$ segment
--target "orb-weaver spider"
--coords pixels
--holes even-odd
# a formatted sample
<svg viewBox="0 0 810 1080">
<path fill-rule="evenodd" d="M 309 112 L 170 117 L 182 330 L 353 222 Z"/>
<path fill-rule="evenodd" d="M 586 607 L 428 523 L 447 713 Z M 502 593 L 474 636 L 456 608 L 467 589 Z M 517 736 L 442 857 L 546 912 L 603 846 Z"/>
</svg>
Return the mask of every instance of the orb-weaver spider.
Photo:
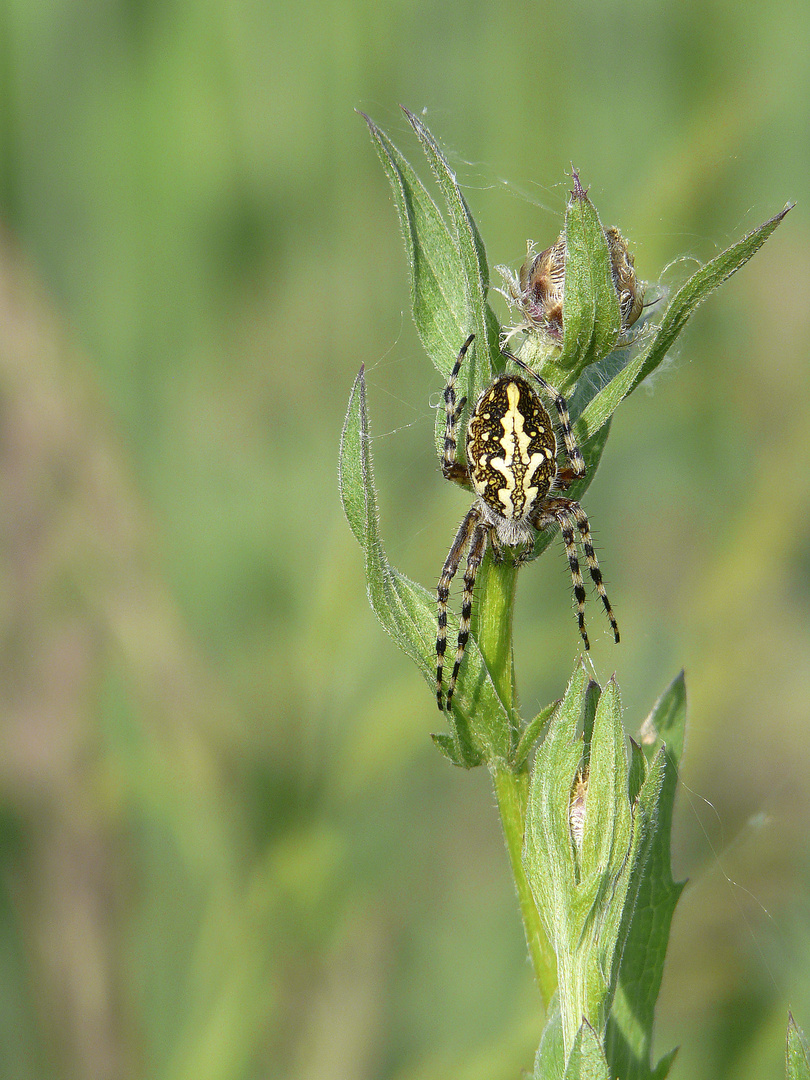
<svg viewBox="0 0 810 1080">
<path fill-rule="evenodd" d="M 590 576 L 601 599 L 617 643 L 619 632 L 603 583 L 590 534 L 588 519 L 579 502 L 550 492 L 567 489 L 573 480 L 585 474 L 585 463 L 572 433 L 566 402 L 562 396 L 518 358 L 506 353 L 553 401 L 558 414 L 568 466 L 560 468 L 557 462 L 557 442 L 552 421 L 531 383 L 520 375 L 499 374 L 479 397 L 468 422 L 465 465 L 456 461 L 456 431 L 466 398 L 456 399 L 455 388 L 461 365 L 475 336 L 471 334 L 460 350 L 444 391 L 446 418 L 444 450 L 441 464 L 444 477 L 473 490 L 477 498 L 461 524 L 446 559 L 438 585 L 438 612 L 436 693 L 439 709 L 449 711 L 469 635 L 475 578 L 489 542 L 496 558 L 501 558 L 504 547 L 516 549 L 515 566 L 521 566 L 532 554 L 537 531 L 560 527 L 573 581 L 579 629 L 586 649 L 590 648 L 584 620 L 585 591 L 577 553 L 575 530 L 579 533 Z M 444 699 L 443 678 L 449 587 L 467 550 L 457 651 Z"/>
</svg>

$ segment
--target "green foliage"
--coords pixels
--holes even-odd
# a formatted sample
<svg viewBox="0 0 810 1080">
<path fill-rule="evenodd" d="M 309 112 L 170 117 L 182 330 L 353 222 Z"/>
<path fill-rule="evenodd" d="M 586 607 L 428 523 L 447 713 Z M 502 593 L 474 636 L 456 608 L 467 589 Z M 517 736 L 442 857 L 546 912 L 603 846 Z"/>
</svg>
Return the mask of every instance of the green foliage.
<svg viewBox="0 0 810 1080">
<path fill-rule="evenodd" d="M 570 1056 L 584 1017 L 602 1041 L 609 1021 L 618 1030 L 637 1005 L 636 1028 L 627 1027 L 624 1038 L 604 1040 L 613 1075 L 640 1077 L 664 1076 L 665 1071 L 650 1072 L 649 1056 L 652 1016 L 669 930 L 670 910 L 651 927 L 647 917 L 658 912 L 658 902 L 648 910 L 647 897 L 673 892 L 669 860 L 669 832 L 676 779 L 675 758 L 667 755 L 659 733 L 647 725 L 652 752 L 649 760 L 634 743 L 632 760 L 628 763 L 618 690 L 612 681 L 602 693 L 580 667 L 575 671 L 536 757 L 527 812 L 524 859 L 538 909 L 557 956 L 564 1061 Z M 651 715 L 672 711 L 670 732 L 674 741 L 682 741 L 685 710 L 674 705 L 671 687 Z M 587 780 L 580 831 L 572 827 L 572 793 L 579 776 Z M 553 1076 L 554 1067 L 549 1061 L 536 1076 Z M 622 998 L 617 1020 L 612 1006 L 618 992 Z M 592 725 L 588 718 L 598 697 Z"/>
<path fill-rule="evenodd" d="M 565 275 L 565 311 L 562 349 L 556 363 L 574 380 L 587 366 L 608 356 L 617 344 L 621 328 L 619 301 L 612 277 L 609 254 L 605 233 L 596 211 L 580 185 L 578 176 L 574 172 L 574 188 L 567 206 L 565 225 L 566 254 Z"/>
<path fill-rule="evenodd" d="M 806 1041 L 803 1034 L 797 1025 L 792 1015 L 789 1014 L 787 1033 L 786 1058 L 786 1072 L 787 1080 L 810 1080 L 810 1060 Z"/>
<path fill-rule="evenodd" d="M 654 1008 L 660 989 L 672 915 L 685 883 L 673 883 L 670 861 L 670 842 L 679 764 L 683 748 L 686 712 L 685 684 L 682 672 L 659 698 L 639 732 L 644 764 L 663 756 L 663 777 L 657 802 L 652 840 L 634 870 L 629 892 L 633 903 L 626 905 L 621 935 L 624 940 L 621 965 L 606 1034 L 607 1053 L 618 1074 L 627 1080 L 659 1079 L 667 1074 L 674 1052 L 650 1071 L 651 1038 Z M 634 762 L 642 756 L 639 747 L 633 743 Z"/>
<path fill-rule="evenodd" d="M 663 312 L 659 328 L 645 327 L 631 348 L 621 343 L 619 310 L 604 229 L 577 175 L 566 213 L 566 262 L 563 344 L 544 368 L 567 372 L 570 381 L 588 369 L 588 387 L 571 405 L 571 420 L 587 466 L 586 475 L 570 487 L 570 497 L 579 500 L 595 474 L 609 432 L 608 423 L 621 401 L 657 368 L 700 302 L 749 259 L 783 219 L 788 207 L 694 274 Z M 371 136 L 390 183 L 405 239 L 411 276 L 413 318 L 430 359 L 445 379 L 469 331 L 477 335 L 466 366 L 468 410 L 503 361 L 498 352 L 499 332 L 487 300 L 489 274 L 483 242 L 454 174 L 432 135 L 421 121 L 405 109 L 437 183 L 444 205 L 444 217 L 413 169 L 388 137 L 366 116 Z M 436 744 L 453 762 L 467 766 L 485 761 L 492 767 L 511 759 L 519 743 L 523 759 L 529 749 L 512 700 L 511 612 L 515 585 L 490 572 L 487 554 L 478 587 L 480 598 L 454 708 L 452 737 L 438 736 Z M 352 531 L 365 550 L 369 593 L 376 615 L 431 684 L 435 661 L 435 636 L 429 595 L 389 566 L 379 537 L 368 433 L 363 371 L 354 386 L 342 436 L 340 486 L 343 503 Z M 439 408 L 436 419 L 436 448 L 443 447 L 444 409 Z M 481 644 L 477 630 L 493 626 L 491 649 Z M 550 534 L 539 535 L 533 553 L 538 556 L 552 540 Z M 459 625 L 448 615 L 448 635 L 451 641 Z M 492 647 L 497 654 L 498 670 L 488 666 Z"/>
<path fill-rule="evenodd" d="M 395 570 L 387 560 L 380 536 L 369 441 L 364 374 L 361 369 L 354 386 L 341 442 L 339 481 L 344 509 L 353 532 L 366 553 L 366 574 L 371 605 L 383 626 L 403 651 L 414 660 L 428 683 L 435 686 L 435 651 L 436 629 L 435 600 L 426 590 Z M 437 745 L 454 763 L 468 767 L 478 764 L 485 758 L 508 758 L 510 753 L 509 718 L 475 642 L 470 642 L 468 677 L 460 689 L 461 707 L 455 712 L 454 741 L 437 736 Z"/>
<path fill-rule="evenodd" d="M 448 732 L 433 735 L 437 747 L 457 766 L 490 766 L 538 985 L 547 1007 L 547 1022 L 535 1063 L 535 1080 L 664 1080 L 675 1052 L 651 1064 L 652 1023 L 673 912 L 683 886 L 673 882 L 669 854 L 673 807 L 685 719 L 684 678 L 678 677 L 656 703 L 628 757 L 618 686 L 613 679 L 602 691 L 578 664 L 563 698 L 526 725 L 517 714 L 511 635 L 516 570 L 510 559 L 495 564 L 487 554 L 481 568 L 472 630 Z M 604 226 L 575 174 L 565 222 L 566 246 L 562 342 L 536 341 L 543 329 L 524 328 L 523 353 L 568 392 L 587 369 L 587 387 L 575 395 L 570 414 L 588 466 L 588 476 L 572 486 L 571 496 L 579 499 L 600 461 L 614 410 L 660 363 L 699 304 L 754 254 L 783 218 L 788 207 L 695 273 L 662 311 L 659 327 L 644 326 L 631 341 L 624 331 Z M 468 332 L 476 338 L 466 369 L 468 409 L 504 362 L 499 352 L 500 331 L 487 301 L 489 275 L 483 242 L 452 170 L 426 125 L 406 110 L 444 203 L 444 215 L 392 141 L 365 117 L 391 186 L 409 256 L 413 317 L 430 360 L 445 379 Z M 380 538 L 370 448 L 363 368 L 353 387 L 341 441 L 339 487 L 347 519 L 364 552 L 370 603 L 384 627 L 434 687 L 436 622 L 434 597 L 390 566 Z M 527 756 L 539 741 L 530 786 L 526 781 Z M 436 417 L 436 446 L 443 447 L 444 411 Z M 535 557 L 549 543 L 545 535 L 536 542 Z M 450 639 L 459 627 L 448 618 Z"/>
<path fill-rule="evenodd" d="M 776 4 L 524 5 L 351 4 L 283 6 L 262 0 L 93 3 L 7 0 L 0 16 L 0 383 L 2 387 L 2 805 L 0 809 L 0 1077 L 5 1080 L 99 1077 L 273 1080 L 344 1076 L 359 1080 L 515 1080 L 525 1074 L 542 1028 L 502 855 L 479 820 L 490 808 L 486 774 L 449 773 L 424 735 L 438 720 L 430 693 L 363 601 L 363 558 L 335 495 L 333 460 L 350 384 L 364 359 L 387 555 L 430 592 L 466 495 L 440 481 L 424 412 L 443 384 L 400 314 L 409 301 L 395 206 L 357 105 L 370 112 L 414 163 L 439 207 L 445 205 L 410 125 L 394 115 L 401 99 L 441 138 L 493 262 L 519 263 L 526 236 L 551 243 L 565 217 L 565 171 L 577 161 L 604 224 L 622 223 L 648 281 L 683 250 L 705 261 L 808 185 L 807 5 Z M 641 716 L 682 662 L 693 672 L 689 781 L 711 800 L 733 844 L 694 886 L 656 1028 L 662 1049 L 682 1041 L 679 1080 L 772 1080 L 783 1075 L 784 993 L 802 1024 L 809 1015 L 806 833 L 808 596 L 808 376 L 804 302 L 810 219 L 801 200 L 789 222 L 700 319 L 667 375 L 616 419 L 606 465 L 588 507 L 624 637 L 620 650 L 596 639 L 594 661 L 618 670 L 628 721 Z M 563 692 L 576 642 L 562 552 L 555 546 L 544 568 L 524 571 L 517 683 L 527 721 Z M 714 864 L 692 813 L 679 814 L 682 858 Z M 771 918 L 735 909 L 727 875 L 765 900 Z M 763 801 L 774 826 L 736 826 Z M 520 736 L 523 762 L 548 724 Z M 519 820 L 521 787 L 502 774 Z M 458 328 L 442 358 L 449 365 L 466 328 Z M 665 275 L 676 291 L 686 272 L 678 262 Z"/>
</svg>

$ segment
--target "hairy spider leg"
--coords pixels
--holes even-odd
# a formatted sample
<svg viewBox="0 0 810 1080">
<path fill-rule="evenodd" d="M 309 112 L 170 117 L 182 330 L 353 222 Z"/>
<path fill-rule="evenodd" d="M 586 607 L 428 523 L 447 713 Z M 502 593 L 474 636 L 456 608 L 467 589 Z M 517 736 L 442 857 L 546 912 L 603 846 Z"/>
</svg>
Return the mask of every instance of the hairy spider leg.
<svg viewBox="0 0 810 1080">
<path fill-rule="evenodd" d="M 475 579 L 486 549 L 486 544 L 490 526 L 480 523 L 476 527 L 471 538 L 464 578 L 464 586 L 456 656 L 448 686 L 446 698 L 446 709 L 449 714 L 452 699 L 469 635 Z"/>
<path fill-rule="evenodd" d="M 584 618 L 586 594 L 580 569 L 573 529 L 566 513 L 558 510 L 554 516 L 559 523 L 572 578 L 577 609 L 576 611 L 579 630 L 586 650 L 590 648 Z"/>
<path fill-rule="evenodd" d="M 457 401 L 455 394 L 455 386 L 462 363 L 475 336 L 473 333 L 467 339 L 459 352 L 444 391 L 446 418 L 444 449 L 441 465 L 445 478 L 463 483 L 468 481 L 467 469 L 456 461 L 457 446 L 456 431 L 461 414 L 467 399 L 463 397 Z"/>
<path fill-rule="evenodd" d="M 459 565 L 464 552 L 480 522 L 480 514 L 477 504 L 468 511 L 459 528 L 444 565 L 437 589 L 438 611 L 438 626 L 436 646 L 437 661 L 436 684 L 437 703 L 440 711 L 444 711 L 444 698 L 442 685 L 444 660 L 446 644 L 447 608 L 450 585 Z"/>
<path fill-rule="evenodd" d="M 540 513 L 532 523 L 539 531 L 555 522 L 559 524 L 573 580 L 579 629 L 586 649 L 590 647 L 585 627 L 584 614 L 585 592 L 578 559 L 572 522 L 579 532 L 590 576 L 602 602 L 614 635 L 615 642 L 619 644 L 620 638 L 618 626 L 605 589 L 601 572 L 593 545 L 587 515 L 578 502 L 563 497 L 547 500 Z"/>
<path fill-rule="evenodd" d="M 588 518 L 585 512 L 579 503 L 568 499 L 570 512 L 574 518 L 581 537 L 586 560 L 591 578 L 600 597 L 614 635 L 615 644 L 620 642 L 620 636 L 618 626 L 605 589 L 601 572 L 592 542 Z"/>
</svg>

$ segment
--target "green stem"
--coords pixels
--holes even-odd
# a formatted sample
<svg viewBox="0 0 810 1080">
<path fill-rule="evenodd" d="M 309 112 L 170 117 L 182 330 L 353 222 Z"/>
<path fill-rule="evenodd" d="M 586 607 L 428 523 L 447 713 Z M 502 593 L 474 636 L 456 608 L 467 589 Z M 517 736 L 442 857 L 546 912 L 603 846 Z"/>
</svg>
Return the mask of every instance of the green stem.
<svg viewBox="0 0 810 1080">
<path fill-rule="evenodd" d="M 557 985 L 557 973 L 556 956 L 542 925 L 523 866 L 522 855 L 526 809 L 530 779 L 528 770 L 526 766 L 517 772 L 506 769 L 493 770 L 493 782 L 506 844 L 519 901 L 527 943 L 541 997 L 546 1010 Z"/>
<path fill-rule="evenodd" d="M 547 1008 L 557 984 L 556 957 L 542 926 L 523 866 L 522 853 L 530 773 L 525 765 L 516 770 L 510 762 L 518 741 L 522 726 L 516 707 L 512 638 L 513 614 L 517 574 L 510 558 L 495 564 L 488 552 L 480 568 L 478 582 L 480 593 L 475 636 L 496 689 L 510 717 L 511 729 L 511 745 L 507 758 L 489 762 L 506 845 L 517 893 L 528 946 L 542 1000 Z"/>
<path fill-rule="evenodd" d="M 520 725 L 515 708 L 514 668 L 512 642 L 512 626 L 516 581 L 517 575 L 511 559 L 495 563 L 488 551 L 479 570 L 477 586 L 479 593 L 477 613 L 474 617 L 473 633 L 499 696 L 510 718 L 513 744 L 509 749 L 514 750 L 519 733 Z"/>
</svg>

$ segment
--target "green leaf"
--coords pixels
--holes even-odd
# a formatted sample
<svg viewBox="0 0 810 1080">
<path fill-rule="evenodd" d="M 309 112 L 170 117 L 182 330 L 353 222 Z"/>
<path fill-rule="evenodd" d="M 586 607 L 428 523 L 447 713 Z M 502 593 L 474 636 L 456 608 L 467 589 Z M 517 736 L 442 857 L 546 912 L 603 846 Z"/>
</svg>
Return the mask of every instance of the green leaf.
<svg viewBox="0 0 810 1080">
<path fill-rule="evenodd" d="M 810 1080 L 810 1063 L 806 1041 L 801 1031 L 796 1024 L 793 1016 L 789 1013 L 787 1032 L 786 1059 L 786 1074 L 787 1080 Z"/>
<path fill-rule="evenodd" d="M 553 713 L 560 703 L 554 702 L 544 707 L 532 721 L 524 728 L 514 754 L 512 762 L 513 768 L 517 770 L 523 765 Z"/>
<path fill-rule="evenodd" d="M 651 842 L 639 859 L 630 884 L 625 923 L 620 935 L 624 940 L 617 985 L 607 1029 L 605 1043 L 608 1060 L 614 1073 L 628 1080 L 656 1080 L 667 1075 L 674 1052 L 652 1069 L 650 1062 L 654 1008 L 660 988 L 672 917 L 685 883 L 673 883 L 670 856 L 671 833 L 678 765 L 683 747 L 686 708 L 685 685 L 682 672 L 659 698 L 640 730 L 639 742 L 652 767 L 661 769 L 660 793 L 646 812 L 656 822 Z"/>
<path fill-rule="evenodd" d="M 657 368 L 677 338 L 696 308 L 707 298 L 710 293 L 734 274 L 756 253 L 786 216 L 793 204 L 787 204 L 784 209 L 755 229 L 701 268 L 682 286 L 667 307 L 664 317 L 652 340 L 643 353 L 644 360 L 637 373 L 633 385 L 633 389 Z"/>
<path fill-rule="evenodd" d="M 588 789 L 582 845 L 576 855 L 570 820 L 572 787 L 583 760 L 584 742 L 576 734 L 593 687 L 581 666 L 577 667 L 544 741 L 537 752 L 527 809 L 524 862 L 539 914 L 557 956 L 559 994 L 565 1050 L 569 1053 L 584 1017 L 600 1032 L 604 1027 L 610 991 L 604 975 L 610 972 L 623 903 L 622 882 L 629 874 L 627 863 L 630 827 L 626 788 L 626 759 L 622 776 L 623 739 L 615 684 L 602 695 L 596 711 L 590 748 L 591 779 Z"/>
<path fill-rule="evenodd" d="M 601 694 L 581 669 L 576 669 L 536 756 L 526 815 L 524 863 L 539 915 L 557 956 L 559 1006 L 565 1050 L 570 1054 L 583 1019 L 587 1020 L 598 1036 L 607 1031 L 605 1047 L 612 1076 L 665 1077 L 672 1056 L 651 1073 L 649 1062 L 653 1009 L 658 991 L 672 910 L 681 888 L 672 885 L 669 863 L 669 846 L 676 766 L 657 736 L 656 722 L 667 728 L 675 743 L 684 723 L 677 704 L 683 701 L 682 682 L 675 682 L 655 706 L 642 737 L 657 744 L 650 761 L 635 743 L 629 765 L 618 689 L 612 679 Z M 575 780 L 582 828 L 576 836 L 571 827 L 571 803 Z M 575 735 L 581 722 L 585 739 Z M 599 696 L 592 722 L 592 701 Z"/>
<path fill-rule="evenodd" d="M 587 382 L 592 386 L 602 384 L 599 390 L 591 394 L 576 395 L 580 400 L 571 409 L 575 437 L 581 443 L 594 436 L 611 417 L 622 400 L 658 367 L 695 310 L 709 294 L 745 264 L 765 242 L 790 209 L 789 205 L 779 213 L 697 271 L 681 288 L 669 304 L 659 327 L 638 342 L 636 348 L 621 349 L 599 359 L 589 370 Z M 568 287 L 566 278 L 566 318 L 568 311 Z"/>
<path fill-rule="evenodd" d="M 412 312 L 417 330 L 430 359 L 446 381 L 463 343 L 472 332 L 477 337 L 467 354 L 460 378 L 464 394 L 471 404 L 493 377 L 493 365 L 504 366 L 499 350 L 499 325 L 487 302 L 488 272 L 483 244 L 474 221 L 453 174 L 432 135 L 418 119 L 404 109 L 422 145 L 447 206 L 449 225 L 412 167 L 385 134 L 363 113 L 392 189 L 406 245 L 411 283 Z M 436 409 L 435 442 L 439 454 L 444 449 L 445 409 Z"/>
<path fill-rule="evenodd" d="M 438 208 L 419 178 L 388 137 L 364 114 L 376 149 L 390 183 L 405 242 L 410 273 L 412 308 L 415 325 L 425 350 L 439 372 L 447 379 L 461 345 L 474 327 L 469 315 L 460 253 L 455 239 Z"/>
<path fill-rule="evenodd" d="M 456 177 L 435 139 L 421 120 L 408 110 L 402 109 L 418 137 L 446 204 L 460 258 L 467 305 L 467 311 L 472 331 L 476 334 L 481 363 L 490 362 L 489 378 L 482 381 L 481 386 L 490 381 L 493 368 L 500 368 L 502 364 L 500 350 L 498 323 L 488 304 L 489 274 L 484 245 Z"/>
<path fill-rule="evenodd" d="M 454 765 L 463 767 L 467 763 L 460 757 L 456 740 L 450 734 L 444 733 L 432 733 L 431 738 L 436 746 L 447 759 Z"/>
<path fill-rule="evenodd" d="M 556 905 L 558 896 L 575 881 L 575 868 L 569 820 L 570 795 L 577 768 L 582 760 L 583 744 L 576 731 L 583 718 L 590 681 L 580 661 L 575 668 L 563 698 L 553 713 L 547 734 L 537 751 L 527 809 L 524 849 L 524 864 L 546 932 L 553 943 L 558 934 L 557 917 L 560 913 Z"/>
<path fill-rule="evenodd" d="M 666 1080 L 677 1056 L 678 1052 L 678 1046 L 664 1055 L 652 1071 L 652 1080 Z"/>
<path fill-rule="evenodd" d="M 647 775 L 647 762 L 643 751 L 637 742 L 631 738 L 631 759 L 628 780 L 628 795 L 631 805 L 637 801 Z"/>
<path fill-rule="evenodd" d="M 562 1021 L 558 995 L 554 994 L 549 1004 L 546 1022 L 536 1056 L 532 1080 L 563 1080 L 566 1062 L 562 1028 Z"/>
<path fill-rule="evenodd" d="M 564 1076 L 564 1080 L 610 1080 L 608 1066 L 597 1034 L 587 1020 L 583 1020 L 571 1050 Z"/>
<path fill-rule="evenodd" d="M 614 374 L 603 388 L 593 395 L 582 410 L 573 426 L 574 435 L 578 442 L 583 443 L 598 436 L 599 432 L 610 419 L 618 406 L 637 382 L 638 374 L 644 364 L 645 356 L 642 352 L 632 358 Z"/>
<path fill-rule="evenodd" d="M 576 377 L 585 367 L 603 358 L 614 349 L 621 330 L 621 317 L 619 303 L 611 271 L 610 256 L 604 230 L 595 209 L 580 184 L 578 175 L 574 171 L 574 188 L 567 206 L 565 230 L 566 250 L 565 266 L 563 348 L 557 363 Z"/>
<path fill-rule="evenodd" d="M 362 367 L 353 386 L 341 439 L 339 474 L 339 484 L 344 510 L 351 529 L 364 551 L 366 575 L 371 606 L 384 628 L 404 652 L 415 662 L 431 689 L 435 689 L 436 598 L 393 568 L 388 561 L 381 541 L 369 439 L 364 372 Z M 465 656 L 463 675 L 458 684 L 452 719 L 455 752 L 450 758 L 470 767 L 483 761 L 506 763 L 512 752 L 513 734 L 508 714 L 496 691 L 475 640 L 471 635 Z M 448 616 L 448 636 L 458 632 L 458 621 Z M 447 753 L 446 742 L 440 747 Z"/>
<path fill-rule="evenodd" d="M 619 695 L 615 681 L 611 679 L 600 698 L 595 718 L 590 750 L 590 771 L 587 808 L 580 860 L 582 880 L 604 873 L 606 868 L 613 868 L 617 874 L 625 859 L 630 842 L 631 822 L 630 805 L 627 796 L 627 782 L 628 766 Z"/>
</svg>

